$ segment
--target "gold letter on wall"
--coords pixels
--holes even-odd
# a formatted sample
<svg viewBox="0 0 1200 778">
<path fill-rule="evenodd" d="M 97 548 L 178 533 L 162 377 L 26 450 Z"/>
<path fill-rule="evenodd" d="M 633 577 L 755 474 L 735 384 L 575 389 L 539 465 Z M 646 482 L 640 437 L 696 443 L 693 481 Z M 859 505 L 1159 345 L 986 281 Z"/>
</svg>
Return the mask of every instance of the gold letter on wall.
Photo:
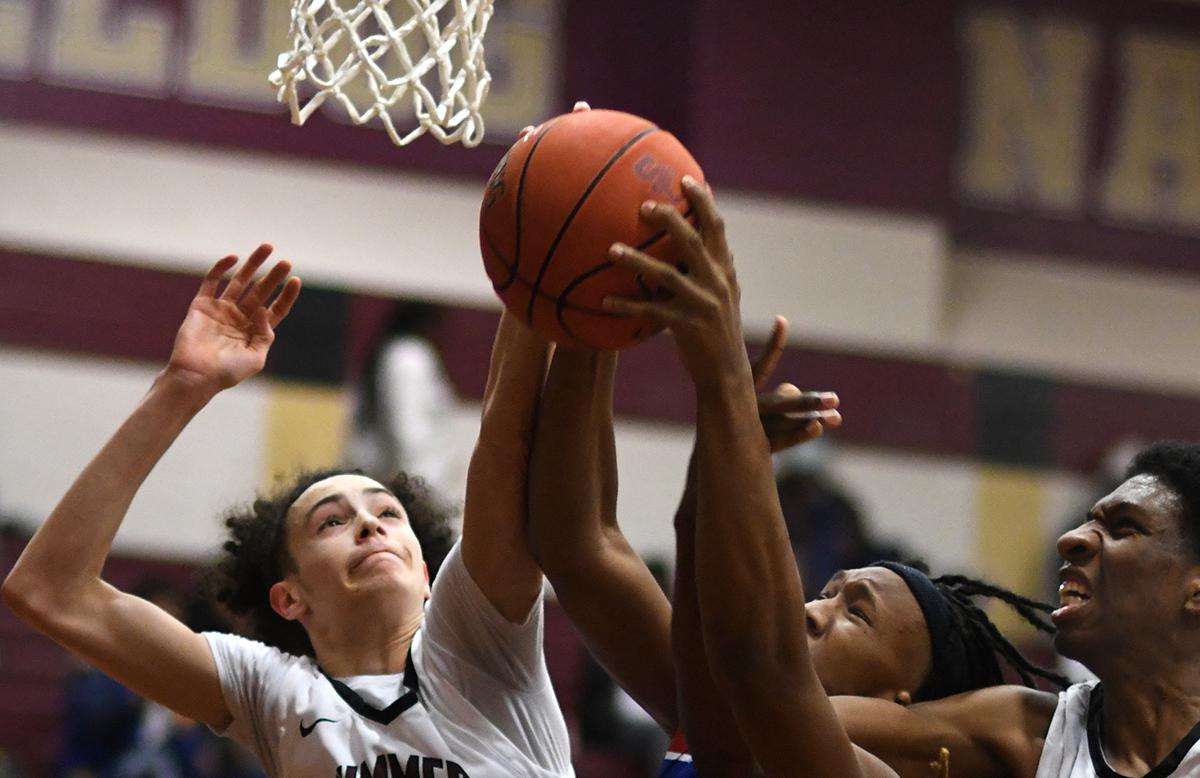
<svg viewBox="0 0 1200 778">
<path fill-rule="evenodd" d="M 275 112 L 285 111 L 286 107 L 275 100 L 275 88 L 268 83 L 267 76 L 275 67 L 277 58 L 287 45 L 290 14 L 288 0 L 261 0 L 260 16 L 254 25 L 249 25 L 244 13 L 246 6 L 241 0 L 194 0 L 190 3 L 191 35 L 182 97 L 202 103 Z"/>
<path fill-rule="evenodd" d="M 1040 207 L 1068 214 L 1083 211 L 1088 133 L 1086 118 L 1098 48 L 1093 32 L 1081 24 L 1057 20 L 1030 22 L 1003 11 L 980 11 L 968 16 L 964 30 L 966 96 L 964 101 L 963 142 L 959 172 L 962 189 L 974 198 L 994 203 Z"/>
<path fill-rule="evenodd" d="M 48 80 L 73 85 L 97 87 L 110 91 L 159 96 L 167 94 L 168 64 L 172 42 L 172 27 L 168 9 L 150 10 L 146 5 L 118 4 L 110 0 L 62 0 L 53 4 L 54 21 L 46 76 Z"/>
<path fill-rule="evenodd" d="M 35 30 L 35 3 L 31 0 L 0 0 L 0 72 L 21 75 L 31 74 L 33 46 L 36 39 Z"/>
<path fill-rule="evenodd" d="M 1143 34 L 1132 34 L 1122 45 L 1122 78 L 1118 119 L 1104 185 L 1104 209 L 1118 219 L 1194 228 L 1200 227 L 1200 43 Z"/>
</svg>

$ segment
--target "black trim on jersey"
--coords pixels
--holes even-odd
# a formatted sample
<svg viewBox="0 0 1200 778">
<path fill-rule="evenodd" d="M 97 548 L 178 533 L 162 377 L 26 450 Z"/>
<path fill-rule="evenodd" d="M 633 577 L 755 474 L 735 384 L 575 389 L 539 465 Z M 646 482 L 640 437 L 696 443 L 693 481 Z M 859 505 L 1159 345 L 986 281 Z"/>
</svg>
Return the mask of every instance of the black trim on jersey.
<svg viewBox="0 0 1200 778">
<path fill-rule="evenodd" d="M 321 672 L 338 694 L 357 714 L 381 724 L 387 725 L 418 702 L 419 680 L 410 650 L 407 657 L 403 681 L 406 690 L 404 694 L 384 709 L 378 709 L 366 701 L 356 692 L 342 682 L 331 676 L 321 668 Z"/>
<path fill-rule="evenodd" d="M 1103 755 L 1101 744 L 1101 727 L 1103 716 L 1103 701 L 1102 684 L 1097 684 L 1092 691 L 1088 703 L 1087 723 L 1088 748 L 1094 770 L 1099 778 L 1129 778 L 1114 771 L 1107 763 Z M 1142 777 L 1145 778 L 1168 778 L 1178 767 L 1182 761 L 1200 739 L 1200 722 L 1197 723 L 1162 761 Z"/>
</svg>

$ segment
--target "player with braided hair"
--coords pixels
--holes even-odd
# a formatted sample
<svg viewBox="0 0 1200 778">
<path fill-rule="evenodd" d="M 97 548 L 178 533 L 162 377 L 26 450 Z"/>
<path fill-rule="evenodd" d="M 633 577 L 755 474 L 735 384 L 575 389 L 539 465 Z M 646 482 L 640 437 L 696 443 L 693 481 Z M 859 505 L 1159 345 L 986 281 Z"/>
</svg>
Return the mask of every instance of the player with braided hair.
<svg viewBox="0 0 1200 778">
<path fill-rule="evenodd" d="M 673 607 L 625 538 L 616 519 L 616 466 L 612 411 L 616 354 L 557 349 L 541 400 L 530 474 L 530 530 L 532 546 L 560 601 L 597 659 L 668 733 L 676 733 L 685 713 L 692 728 L 703 727 L 700 759 L 718 752 L 707 775 L 744 775 L 749 769 L 713 744 L 737 733 L 736 723 L 710 714 L 720 708 L 705 701 L 715 693 L 699 633 L 693 555 L 696 492 L 695 469 L 690 467 L 687 487 L 676 518 L 677 560 Z M 859 702 L 886 704 L 889 709 L 1003 682 L 1000 657 L 1031 686 L 1038 676 L 1059 684 L 1062 680 L 1027 661 L 1005 640 L 972 598 L 991 597 L 1009 604 L 1040 631 L 1052 630 L 1043 616 L 1051 607 L 962 575 L 930 579 L 915 566 L 870 567 L 839 572 L 805 608 L 814 666 L 826 691 L 831 695 L 851 734 L 889 749 L 881 755 L 910 775 L 929 778 L 929 764 L 938 758 L 944 725 L 931 719 L 927 736 L 910 744 L 895 738 L 877 742 L 893 730 L 872 706 L 864 711 Z M 836 397 L 828 393 L 802 393 L 787 384 L 758 396 L 759 419 L 774 451 L 802 442 L 840 422 Z M 677 736 L 664 767 L 664 776 L 694 774 L 682 737 Z M 760 385 L 768 379 L 785 337 L 781 323 L 755 372 Z M 955 757 L 959 769 L 971 769 L 978 760 L 964 752 Z M 870 629 L 861 629 L 860 616 L 871 618 Z M 744 752 L 744 746 L 730 745 L 729 752 Z M 947 740 L 959 751 L 963 743 Z"/>
<path fill-rule="evenodd" d="M 830 700 L 812 648 L 813 624 L 801 630 L 793 617 L 803 598 L 774 486 L 768 447 L 758 431 L 752 372 L 744 360 L 737 280 L 723 227 L 709 193 L 685 180 L 685 189 L 700 218 L 695 228 L 672 209 L 646 205 L 646 213 L 686 249 L 686 272 L 629 247 L 613 247 L 612 259 L 670 294 L 654 301 L 608 300 L 612 312 L 651 318 L 672 329 L 679 355 L 695 386 L 697 400 L 696 487 L 693 533 L 680 533 L 677 545 L 689 545 L 695 606 L 691 633 L 675 629 L 675 647 L 693 636 L 707 662 L 707 680 L 678 663 L 684 728 L 695 742 L 709 739 L 714 713 L 727 725 L 710 744 L 712 774 L 862 778 L 944 775 L 952 758 L 956 775 L 1053 778 L 1200 777 L 1200 555 L 1200 444 L 1159 443 L 1135 456 L 1124 483 L 1094 505 L 1083 524 L 1060 537 L 1060 607 L 1052 612 L 1057 650 L 1089 667 L 1100 680 L 1075 685 L 1056 696 L 1018 686 L 996 686 L 910 706 L 854 696 Z M 861 594 L 847 594 L 849 583 L 842 587 L 847 623 L 869 630 L 874 612 L 865 582 Z M 698 676 L 713 691 L 698 707 L 690 689 Z"/>
</svg>

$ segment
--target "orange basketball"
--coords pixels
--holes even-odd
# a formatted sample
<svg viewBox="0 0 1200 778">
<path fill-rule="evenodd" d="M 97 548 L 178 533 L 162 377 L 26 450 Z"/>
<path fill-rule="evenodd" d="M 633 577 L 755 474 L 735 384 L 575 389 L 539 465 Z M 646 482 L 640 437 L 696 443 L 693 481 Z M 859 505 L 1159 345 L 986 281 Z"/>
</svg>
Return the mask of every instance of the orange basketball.
<svg viewBox="0 0 1200 778">
<path fill-rule="evenodd" d="M 659 326 L 650 321 L 617 316 L 603 309 L 602 300 L 608 296 L 651 300 L 656 293 L 637 274 L 612 264 L 607 252 L 614 242 L 622 242 L 679 266 L 680 256 L 669 235 L 643 222 L 638 210 L 646 199 L 670 203 L 692 220 L 691 207 L 681 189 L 681 178 L 686 174 L 702 182 L 702 170 L 677 138 L 642 118 L 618 111 L 592 110 L 569 113 L 547 121 L 516 143 L 501 160 L 487 183 L 480 216 L 480 241 L 486 269 L 495 290 L 509 310 L 546 337 L 565 345 L 617 350 L 657 333 Z"/>
</svg>

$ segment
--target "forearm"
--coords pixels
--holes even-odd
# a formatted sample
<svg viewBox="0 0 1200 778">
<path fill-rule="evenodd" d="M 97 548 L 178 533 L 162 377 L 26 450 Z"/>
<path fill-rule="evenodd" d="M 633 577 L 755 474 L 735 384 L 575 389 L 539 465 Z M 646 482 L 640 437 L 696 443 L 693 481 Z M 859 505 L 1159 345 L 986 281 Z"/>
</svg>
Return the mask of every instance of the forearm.
<svg viewBox="0 0 1200 778">
<path fill-rule="evenodd" d="M 530 507 L 529 534 L 534 553 L 557 589 L 587 576 L 580 567 L 603 557 L 606 533 L 621 534 L 615 518 L 617 484 L 612 409 L 612 396 L 616 359 L 613 353 L 560 349 L 554 355 L 543 391 L 530 466 Z"/>
<path fill-rule="evenodd" d="M 541 574 L 529 548 L 526 532 L 528 466 L 539 393 L 551 347 L 506 313 L 501 318 L 491 358 L 478 439 L 469 465 L 462 531 L 462 549 L 465 564 L 475 580 L 502 614 L 514 622 L 522 619 L 541 592 Z"/>
<path fill-rule="evenodd" d="M 617 682 L 665 728 L 672 731 L 676 724 L 674 679 L 669 642 L 670 606 L 658 583 L 624 536 L 616 520 L 617 478 L 612 402 L 616 355 L 611 353 L 557 349 L 552 362 L 541 402 L 531 461 L 529 531 L 532 547 L 558 598 L 593 655 Z"/>
<path fill-rule="evenodd" d="M 26 608 L 37 607 L 35 600 L 47 599 L 50 603 L 78 602 L 81 587 L 98 583 L 109 549 L 132 500 L 146 477 L 189 421 L 213 395 L 164 370 L 129 417 L 81 473 L 33 537 L 4 583 L 4 592 L 11 603 L 23 603 Z"/>
<path fill-rule="evenodd" d="M 671 643 L 674 659 L 681 725 L 686 736 L 689 750 L 700 775 L 751 775 L 754 770 L 754 762 L 726 699 L 717 689 L 705 654 L 699 606 L 696 594 L 694 554 L 696 505 L 695 460 L 689 464 L 687 481 L 675 518 L 676 544 L 676 562 L 672 604 Z"/>
<path fill-rule="evenodd" d="M 807 759 L 807 774 L 842 778 L 878 774 L 863 765 L 836 717 L 812 665 L 807 646 L 802 587 L 789 546 L 776 491 L 768 446 L 758 427 L 754 390 L 747 370 L 746 376 L 728 375 L 711 385 L 698 386 L 698 422 L 697 445 L 698 485 L 695 563 L 705 649 L 711 667 L 719 667 L 718 690 L 727 698 L 756 761 L 769 776 L 795 775 L 797 759 Z"/>
<path fill-rule="evenodd" d="M 779 506 L 768 444 L 758 423 L 756 398 L 748 375 L 727 377 L 718 385 L 697 390 L 697 515 L 695 557 L 697 594 L 703 615 L 705 643 L 710 663 L 724 664 L 743 650 L 754 653 L 740 660 L 791 659 L 807 663 L 807 646 L 802 629 L 804 598 Z M 724 646 L 736 653 L 714 658 L 713 651 Z"/>
</svg>

